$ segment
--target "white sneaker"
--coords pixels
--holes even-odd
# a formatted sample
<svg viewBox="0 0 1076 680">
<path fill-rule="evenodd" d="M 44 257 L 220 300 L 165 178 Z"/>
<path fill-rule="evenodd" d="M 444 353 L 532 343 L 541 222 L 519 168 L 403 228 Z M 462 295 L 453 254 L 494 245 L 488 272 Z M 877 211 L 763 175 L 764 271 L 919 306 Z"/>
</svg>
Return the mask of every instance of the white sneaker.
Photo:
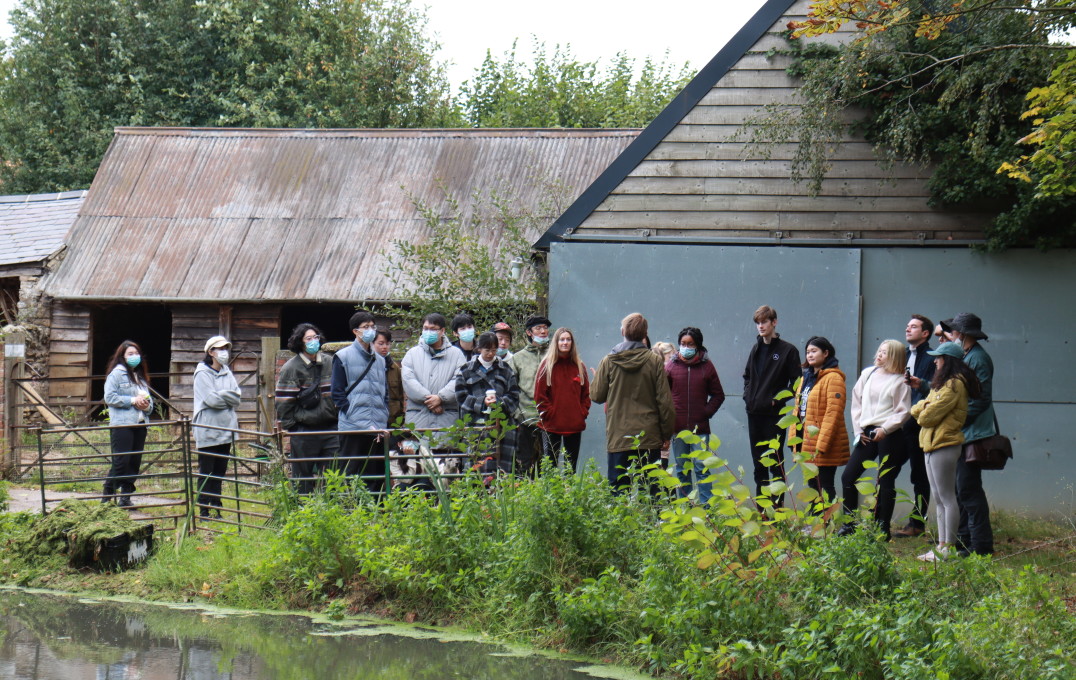
<svg viewBox="0 0 1076 680">
<path fill-rule="evenodd" d="M 926 562 L 935 562 L 945 560 L 951 556 L 951 549 L 947 546 L 937 546 L 932 548 L 928 551 L 916 557 L 918 560 Z"/>
</svg>

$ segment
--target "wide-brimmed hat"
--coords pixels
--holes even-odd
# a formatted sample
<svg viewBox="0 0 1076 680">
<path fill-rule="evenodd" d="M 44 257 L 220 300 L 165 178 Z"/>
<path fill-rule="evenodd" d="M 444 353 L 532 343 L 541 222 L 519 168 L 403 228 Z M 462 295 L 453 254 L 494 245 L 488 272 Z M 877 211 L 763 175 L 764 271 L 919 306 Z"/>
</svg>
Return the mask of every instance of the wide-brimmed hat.
<svg viewBox="0 0 1076 680">
<path fill-rule="evenodd" d="M 947 356 L 955 358 L 963 358 L 964 352 L 962 345 L 955 342 L 947 342 L 940 344 L 936 350 L 929 350 L 926 354 L 933 356 Z"/>
<path fill-rule="evenodd" d="M 208 339 L 205 344 L 204 350 L 207 354 L 211 349 L 223 347 L 231 347 L 232 343 L 223 336 L 217 335 L 219 336 L 214 336 Z"/>
<path fill-rule="evenodd" d="M 952 329 L 968 337 L 985 340 L 989 338 L 982 330 L 982 323 L 979 317 L 971 313 L 959 313 L 949 323 Z"/>
</svg>

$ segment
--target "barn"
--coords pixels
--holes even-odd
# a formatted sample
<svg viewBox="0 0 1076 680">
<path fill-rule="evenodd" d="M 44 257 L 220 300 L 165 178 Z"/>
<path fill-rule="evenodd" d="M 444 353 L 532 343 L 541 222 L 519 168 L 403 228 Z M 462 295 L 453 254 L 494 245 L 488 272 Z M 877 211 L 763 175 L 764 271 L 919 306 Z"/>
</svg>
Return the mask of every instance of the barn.
<svg viewBox="0 0 1076 680">
<path fill-rule="evenodd" d="M 1065 425 L 1075 418 L 1072 338 L 1076 309 L 1062 301 L 1076 283 L 1076 252 L 1013 249 L 996 255 L 978 251 L 989 214 L 937 210 L 928 206 L 928 167 L 880 164 L 866 141 L 849 134 L 834 153 L 832 168 L 817 197 L 791 178 L 792 144 L 772 144 L 766 157 L 744 155 L 743 123 L 767 104 L 796 104 L 798 82 L 786 72 L 791 60 L 784 34 L 789 20 L 806 18 L 807 0 L 769 0 L 676 98 L 567 209 L 535 245 L 548 253 L 550 319 L 576 330 L 585 362 L 592 367 L 619 341 L 619 320 L 630 312 L 641 312 L 650 320 L 651 341 L 673 341 L 683 326 L 700 327 L 728 398 L 711 425 L 722 442 L 721 455 L 751 473 L 741 379 L 755 332 L 751 314 L 763 303 L 777 308 L 780 336 L 801 347 L 813 334 L 830 338 L 846 373 L 855 377 L 884 338 L 901 339 L 909 314 L 918 313 L 939 321 L 967 311 L 982 317 L 995 367 L 994 394 L 1001 431 L 1011 437 L 1017 457 L 1006 471 L 983 475 L 992 502 L 1007 507 L 1073 514 L 1076 458 L 1066 453 Z M 584 438 L 584 453 L 605 469 L 603 412 L 594 408 Z M 897 486 L 908 488 L 906 473 Z M 847 39 L 848 32 L 825 39 Z"/>
</svg>

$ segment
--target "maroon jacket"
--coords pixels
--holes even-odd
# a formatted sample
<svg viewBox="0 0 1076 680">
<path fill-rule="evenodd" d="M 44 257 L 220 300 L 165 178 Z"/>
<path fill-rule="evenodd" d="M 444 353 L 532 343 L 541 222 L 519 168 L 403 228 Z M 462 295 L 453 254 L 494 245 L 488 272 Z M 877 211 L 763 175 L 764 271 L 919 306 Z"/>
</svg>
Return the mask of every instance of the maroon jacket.
<svg viewBox="0 0 1076 680">
<path fill-rule="evenodd" d="M 585 369 L 581 380 L 578 367 L 568 359 L 560 358 L 554 365 L 552 375 L 552 385 L 547 385 L 545 360 L 540 364 L 534 387 L 535 402 L 539 413 L 539 428 L 555 434 L 573 434 L 585 430 L 590 403 L 589 381 Z"/>
<path fill-rule="evenodd" d="M 709 420 L 718 410 L 726 398 L 718 375 L 714 366 L 703 351 L 694 362 L 686 363 L 677 353 L 666 363 L 665 368 L 668 377 L 676 414 L 675 431 L 692 430 L 699 434 L 710 434 Z"/>
</svg>

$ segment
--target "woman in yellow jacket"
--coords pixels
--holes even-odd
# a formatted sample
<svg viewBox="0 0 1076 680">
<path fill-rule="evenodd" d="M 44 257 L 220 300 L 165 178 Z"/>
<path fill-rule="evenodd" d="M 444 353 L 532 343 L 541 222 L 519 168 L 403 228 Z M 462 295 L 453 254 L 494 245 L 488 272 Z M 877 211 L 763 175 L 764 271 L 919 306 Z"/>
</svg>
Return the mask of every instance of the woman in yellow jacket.
<svg viewBox="0 0 1076 680">
<path fill-rule="evenodd" d="M 805 350 L 804 374 L 796 395 L 796 407 L 802 426 L 800 451 L 811 455 L 807 462 L 818 466 L 818 474 L 813 482 L 827 506 L 836 499 L 835 478 L 837 467 L 847 463 L 850 455 L 849 441 L 844 416 L 847 393 L 844 373 L 839 369 L 834 347 L 826 338 L 817 336 L 807 342 Z"/>
<path fill-rule="evenodd" d="M 932 496 L 935 500 L 938 529 L 938 545 L 917 558 L 923 561 L 934 561 L 951 556 L 951 545 L 955 542 L 959 523 L 959 510 L 955 486 L 956 469 L 964 438 L 962 431 L 968 411 L 968 398 L 978 396 L 980 389 L 976 374 L 963 361 L 963 347 L 957 342 L 946 342 L 927 354 L 935 357 L 936 368 L 928 396 L 911 408 L 911 415 L 921 427 L 919 443 L 926 455 L 926 468 Z"/>
</svg>

